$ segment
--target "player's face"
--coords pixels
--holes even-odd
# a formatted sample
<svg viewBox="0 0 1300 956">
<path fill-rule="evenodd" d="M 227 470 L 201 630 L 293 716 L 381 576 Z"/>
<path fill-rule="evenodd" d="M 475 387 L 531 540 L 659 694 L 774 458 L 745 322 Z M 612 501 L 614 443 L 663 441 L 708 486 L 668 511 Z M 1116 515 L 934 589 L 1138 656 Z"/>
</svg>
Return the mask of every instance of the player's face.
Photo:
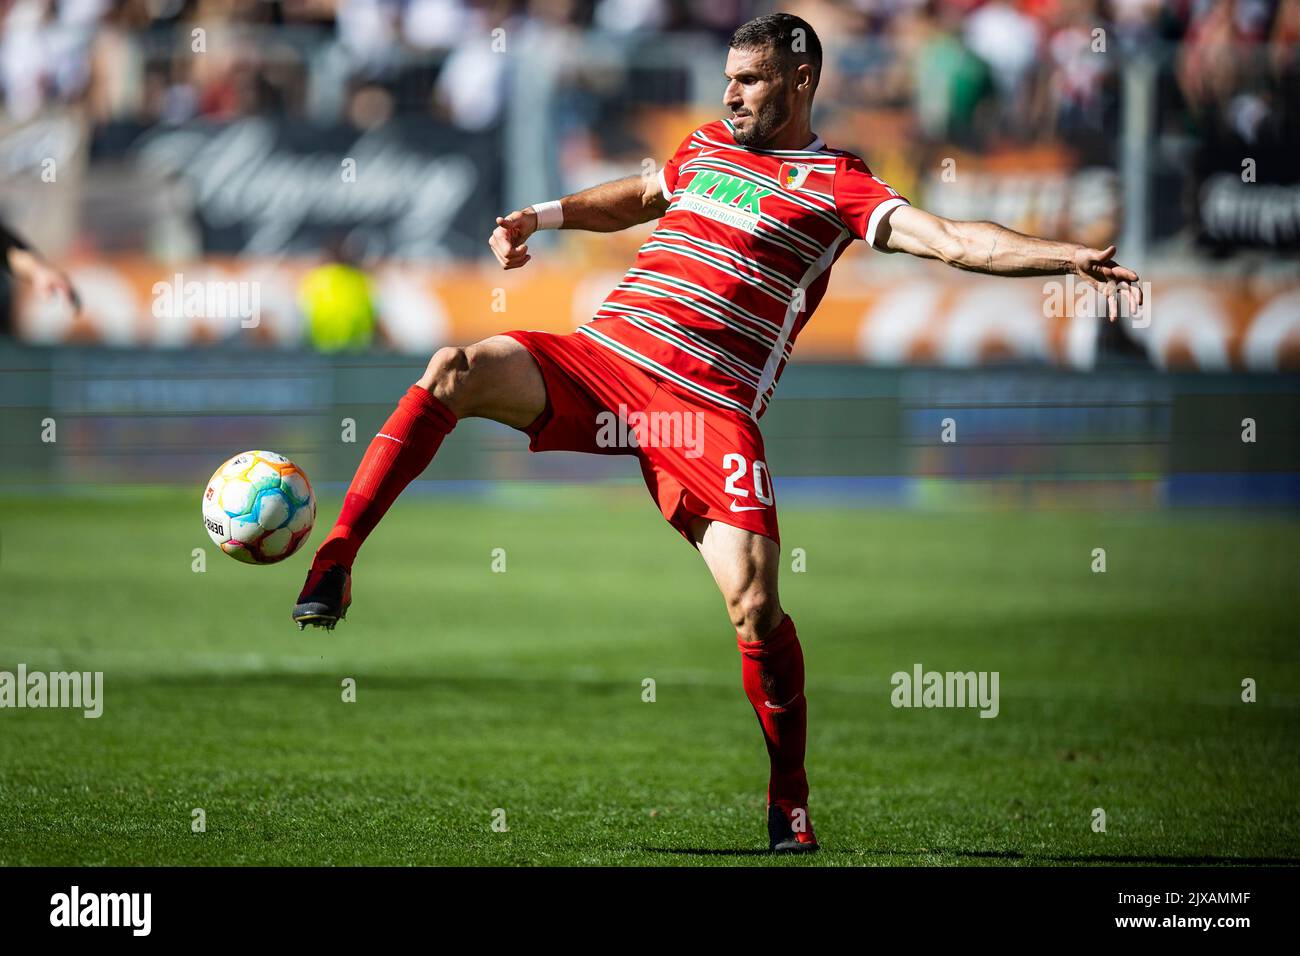
<svg viewBox="0 0 1300 956">
<path fill-rule="evenodd" d="M 793 114 L 793 90 L 770 51 L 763 48 L 741 49 L 730 48 L 724 72 L 728 81 L 723 99 L 735 128 L 734 137 L 739 145 L 761 148 L 774 139 L 785 126 Z"/>
</svg>

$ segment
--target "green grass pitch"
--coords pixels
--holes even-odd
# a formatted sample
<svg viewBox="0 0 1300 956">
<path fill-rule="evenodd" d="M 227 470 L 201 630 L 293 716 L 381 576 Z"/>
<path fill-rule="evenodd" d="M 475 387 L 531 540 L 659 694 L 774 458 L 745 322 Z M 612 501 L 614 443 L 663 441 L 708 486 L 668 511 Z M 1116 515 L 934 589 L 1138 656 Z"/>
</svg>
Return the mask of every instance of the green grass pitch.
<svg viewBox="0 0 1300 956">
<path fill-rule="evenodd" d="M 796 860 L 763 855 L 766 752 L 741 686 L 734 634 L 702 561 L 639 495 L 596 489 L 505 495 L 499 501 L 404 498 L 361 553 L 350 617 L 335 633 L 295 630 L 288 615 L 309 558 L 305 551 L 279 567 L 247 568 L 215 552 L 202 530 L 197 496 L 155 491 L 94 500 L 10 499 L 0 502 L 0 669 L 104 671 L 104 713 L 97 721 L 68 710 L 0 710 L 0 865 L 141 864 L 925 865 L 1275 861 L 1300 860 L 1300 521 L 1279 515 L 1100 513 L 961 514 L 783 509 L 783 602 L 798 624 L 809 672 L 811 812 L 824 852 Z M 1000 713 L 891 707 L 889 676 L 920 661 L 926 669 L 1000 672 Z M 806 572 L 790 573 L 792 548 L 805 549 Z M 1240 700 L 1245 677 L 1257 680 L 1258 702 Z M 1106 548 L 1107 573 L 1089 570 L 1096 547 Z M 339 502 L 323 501 L 317 543 Z M 193 809 L 206 811 L 206 833 L 191 832 Z M 355 678 L 357 702 L 343 703 L 341 683 Z M 207 551 L 206 572 L 192 571 L 194 547 Z M 1106 811 L 1106 832 L 1093 832 L 1093 808 Z M 494 548 L 504 548 L 506 572 L 492 571 Z M 655 680 L 655 702 L 642 701 L 643 679 Z M 491 826 L 500 807 L 507 830 Z"/>
</svg>

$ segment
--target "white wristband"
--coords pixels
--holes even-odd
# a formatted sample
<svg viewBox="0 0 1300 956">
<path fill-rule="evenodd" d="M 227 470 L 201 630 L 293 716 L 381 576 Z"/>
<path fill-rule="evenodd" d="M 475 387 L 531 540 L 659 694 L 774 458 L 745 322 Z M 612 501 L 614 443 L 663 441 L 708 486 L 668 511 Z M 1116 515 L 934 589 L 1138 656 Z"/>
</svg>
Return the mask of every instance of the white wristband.
<svg viewBox="0 0 1300 956">
<path fill-rule="evenodd" d="M 532 205 L 537 218 L 537 226 L 538 230 L 547 229 L 556 229 L 560 228 L 564 220 L 561 201 L 555 200 Z"/>
</svg>

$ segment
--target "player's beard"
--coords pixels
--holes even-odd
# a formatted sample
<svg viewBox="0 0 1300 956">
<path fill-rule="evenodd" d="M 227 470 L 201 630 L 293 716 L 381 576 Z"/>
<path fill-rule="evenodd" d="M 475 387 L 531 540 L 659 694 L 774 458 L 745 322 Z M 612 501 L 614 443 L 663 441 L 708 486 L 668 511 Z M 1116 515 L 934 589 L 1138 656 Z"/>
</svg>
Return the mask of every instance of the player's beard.
<svg viewBox="0 0 1300 956">
<path fill-rule="evenodd" d="M 738 145 L 749 147 L 762 148 L 773 139 L 786 123 L 791 115 L 790 111 L 783 102 L 774 98 L 757 111 L 752 113 L 752 122 L 748 129 L 743 131 L 738 128 L 734 130 L 733 137 Z"/>
</svg>

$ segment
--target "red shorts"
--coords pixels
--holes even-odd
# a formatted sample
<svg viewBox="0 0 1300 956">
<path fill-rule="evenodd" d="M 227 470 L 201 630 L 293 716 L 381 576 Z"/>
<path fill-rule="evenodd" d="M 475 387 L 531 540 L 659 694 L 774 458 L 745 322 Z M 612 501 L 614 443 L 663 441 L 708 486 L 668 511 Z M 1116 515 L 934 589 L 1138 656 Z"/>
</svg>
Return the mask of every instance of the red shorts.
<svg viewBox="0 0 1300 956">
<path fill-rule="evenodd" d="M 540 367 L 548 397 L 543 413 L 523 431 L 530 436 L 530 450 L 637 455 L 648 488 L 665 519 L 693 544 L 689 525 L 699 516 L 779 540 L 773 483 L 766 464 L 763 440 L 756 422 L 662 381 L 577 332 L 557 334 L 535 331 L 504 332 L 526 348 Z"/>
</svg>

